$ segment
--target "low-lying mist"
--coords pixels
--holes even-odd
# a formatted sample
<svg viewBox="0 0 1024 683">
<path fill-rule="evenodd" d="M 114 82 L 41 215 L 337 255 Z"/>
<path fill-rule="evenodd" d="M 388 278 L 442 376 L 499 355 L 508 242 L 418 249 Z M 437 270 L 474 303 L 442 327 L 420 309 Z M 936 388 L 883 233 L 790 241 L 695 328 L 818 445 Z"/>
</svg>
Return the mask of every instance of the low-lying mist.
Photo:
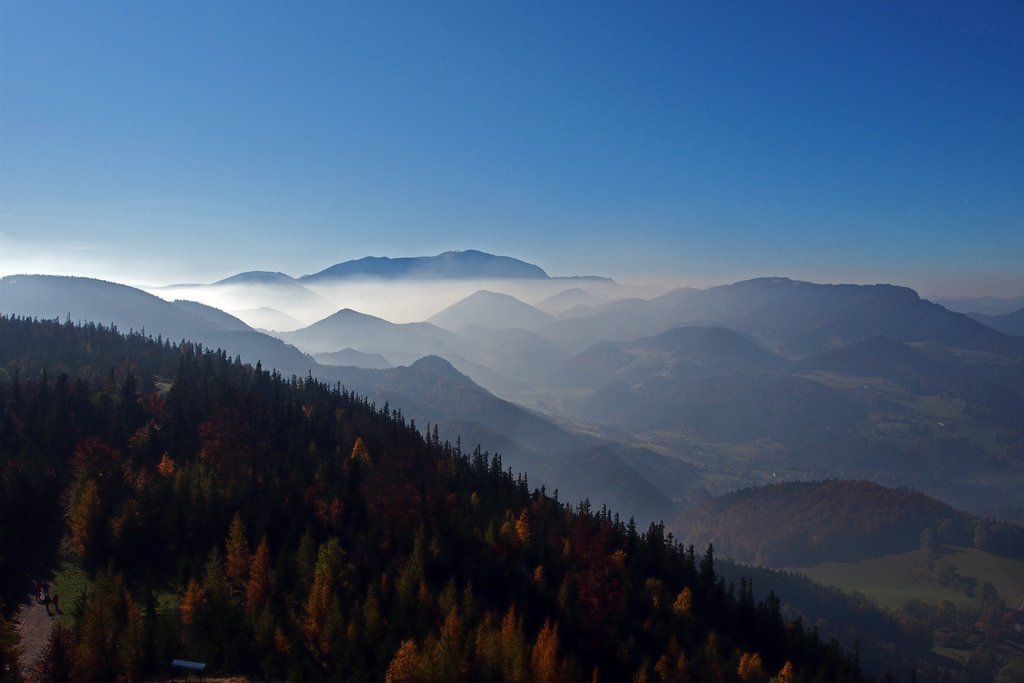
<svg viewBox="0 0 1024 683">
<path fill-rule="evenodd" d="M 229 312 L 254 327 L 282 332 L 292 331 L 314 323 L 342 309 L 350 309 L 397 323 L 421 322 L 477 291 L 483 290 L 510 295 L 533 306 L 567 290 L 583 290 L 595 303 L 630 297 L 649 298 L 665 292 L 660 288 L 623 285 L 601 278 L 553 278 L 540 280 L 482 279 L 430 280 L 359 279 L 330 282 L 302 283 L 295 281 L 198 285 L 178 285 L 147 289 L 151 293 L 167 300 L 184 299 L 195 301 Z"/>
</svg>

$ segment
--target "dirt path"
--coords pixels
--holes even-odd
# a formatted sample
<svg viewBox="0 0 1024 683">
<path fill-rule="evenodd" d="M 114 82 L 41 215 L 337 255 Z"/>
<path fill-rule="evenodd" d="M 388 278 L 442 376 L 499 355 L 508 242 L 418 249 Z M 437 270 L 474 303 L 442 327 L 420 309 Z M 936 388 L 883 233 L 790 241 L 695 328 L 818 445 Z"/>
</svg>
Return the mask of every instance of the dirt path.
<svg viewBox="0 0 1024 683">
<path fill-rule="evenodd" d="M 55 612 L 51 606 L 48 614 L 46 605 L 38 602 L 34 594 L 26 597 L 19 610 L 17 621 L 17 629 L 21 637 L 21 643 L 24 650 L 21 660 L 22 671 L 27 673 L 28 669 L 40 658 L 45 647 L 53 623 Z"/>
</svg>

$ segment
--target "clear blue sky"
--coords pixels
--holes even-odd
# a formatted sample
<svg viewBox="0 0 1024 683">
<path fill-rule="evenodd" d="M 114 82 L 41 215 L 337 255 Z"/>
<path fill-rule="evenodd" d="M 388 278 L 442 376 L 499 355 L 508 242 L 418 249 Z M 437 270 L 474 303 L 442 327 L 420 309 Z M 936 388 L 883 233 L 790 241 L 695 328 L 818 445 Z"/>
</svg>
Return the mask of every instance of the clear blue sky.
<svg viewBox="0 0 1024 683">
<path fill-rule="evenodd" d="M 895 282 L 930 294 L 1024 295 L 1024 4 L 1019 2 L 675 3 L 479 2 L 0 2 L 0 6 L 0 271 L 84 274 L 132 283 L 207 282 L 247 269 L 280 270 L 296 276 L 365 255 L 408 256 L 474 248 L 533 261 L 554 275 L 601 274 L 629 282 L 653 281 L 705 285 L 764 275 L 783 275 L 822 282 Z"/>
</svg>

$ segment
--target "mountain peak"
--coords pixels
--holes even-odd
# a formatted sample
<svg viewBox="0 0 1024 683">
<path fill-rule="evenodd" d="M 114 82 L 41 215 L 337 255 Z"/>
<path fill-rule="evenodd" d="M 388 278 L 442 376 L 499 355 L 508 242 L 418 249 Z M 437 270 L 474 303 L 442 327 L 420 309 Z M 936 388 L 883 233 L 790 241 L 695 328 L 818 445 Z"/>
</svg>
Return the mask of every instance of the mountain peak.
<svg viewBox="0 0 1024 683">
<path fill-rule="evenodd" d="M 416 370 L 428 372 L 444 377 L 471 384 L 475 384 L 470 378 L 457 370 L 448 360 L 436 355 L 429 355 L 421 358 L 416 361 L 409 367 Z"/>
<path fill-rule="evenodd" d="M 213 283 L 217 285 L 240 284 L 256 284 L 286 282 L 293 282 L 294 278 L 284 273 L 279 272 L 261 271 L 246 271 Z"/>
<path fill-rule="evenodd" d="M 551 321 L 551 316 L 509 295 L 485 290 L 479 290 L 431 317 L 427 321 L 446 329 L 457 330 L 467 325 L 475 325 L 491 329 L 521 328 L 531 330 L 537 329 Z"/>
</svg>

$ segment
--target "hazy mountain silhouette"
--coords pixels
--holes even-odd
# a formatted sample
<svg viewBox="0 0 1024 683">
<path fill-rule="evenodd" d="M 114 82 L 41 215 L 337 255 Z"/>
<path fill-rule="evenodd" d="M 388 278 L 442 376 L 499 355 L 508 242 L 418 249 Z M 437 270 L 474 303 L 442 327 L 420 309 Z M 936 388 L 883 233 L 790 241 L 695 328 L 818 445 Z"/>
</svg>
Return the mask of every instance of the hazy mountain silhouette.
<svg viewBox="0 0 1024 683">
<path fill-rule="evenodd" d="M 775 371 L 786 364 L 785 359 L 733 331 L 722 328 L 680 327 L 661 334 L 628 342 L 600 344 L 568 360 L 561 369 L 557 379 L 566 386 L 595 388 L 612 379 L 633 384 L 659 376 L 687 379 L 736 372 Z"/>
<path fill-rule="evenodd" d="M 854 431 L 870 414 L 863 400 L 809 379 L 783 374 L 732 374 L 686 379 L 656 376 L 635 387 L 620 381 L 607 383 L 581 402 L 583 413 L 599 421 L 618 426 L 627 431 L 647 431 L 678 428 L 698 438 L 736 443 L 768 438 L 784 443 L 792 441 L 830 444 Z"/>
<path fill-rule="evenodd" d="M 323 365 L 350 366 L 367 369 L 389 369 L 395 366 L 383 356 L 376 353 L 366 353 L 350 348 L 346 348 L 336 352 L 315 354 L 314 358 Z"/>
<path fill-rule="evenodd" d="M 927 296 L 929 300 L 939 304 L 952 311 L 963 313 L 979 313 L 987 315 L 1001 315 L 1016 311 L 1024 307 L 1024 297 L 1018 297 L 1004 298 L 988 296 L 982 297 L 937 297 Z"/>
<path fill-rule="evenodd" d="M 188 300 L 198 300 L 224 310 L 245 311 L 253 309 L 268 308 L 286 312 L 289 316 L 307 321 L 315 321 L 336 311 L 339 307 L 319 294 L 310 290 L 283 274 L 258 272 L 240 274 L 214 284 L 204 285 L 175 285 L 146 289 L 161 296 L 167 295 Z"/>
<path fill-rule="evenodd" d="M 543 483 L 551 489 L 558 487 L 564 500 L 578 500 L 588 496 L 596 504 L 606 503 L 625 514 L 651 521 L 670 513 L 675 508 L 670 495 L 628 465 L 610 447 L 598 447 L 593 440 L 568 433 L 541 416 L 495 396 L 480 387 L 446 360 L 436 356 L 427 356 L 412 364 L 388 370 L 358 370 L 354 368 L 335 368 L 330 377 L 369 396 L 379 405 L 386 401 L 393 407 L 401 407 L 405 416 L 415 418 L 418 427 L 426 429 L 427 423 L 437 424 L 442 437 L 453 441 L 460 436 L 465 449 L 479 443 L 485 449 L 501 452 L 504 464 L 515 472 L 528 471 L 535 487 Z M 665 468 L 672 472 L 672 463 L 666 462 Z M 652 455 L 655 459 L 664 460 L 663 456 Z"/>
<path fill-rule="evenodd" d="M 291 316 L 270 307 L 259 307 L 257 308 L 231 311 L 231 314 L 241 319 L 254 328 L 265 330 L 284 331 L 291 331 L 305 326 L 300 321 Z"/>
<path fill-rule="evenodd" d="M 464 327 L 461 331 L 462 336 L 473 346 L 473 356 L 478 362 L 504 377 L 516 381 L 522 385 L 508 395 L 527 390 L 532 386 L 543 386 L 549 384 L 551 378 L 568 358 L 568 354 L 537 334 L 524 329 L 510 329 L 496 330 L 479 327 Z"/>
<path fill-rule="evenodd" d="M 456 353 L 456 349 L 442 340 L 458 340 L 451 332 L 427 323 L 396 324 L 380 318 L 349 309 L 343 309 L 310 326 L 295 331 L 276 334 L 282 339 L 310 353 L 327 353 L 337 351 L 347 347 L 361 350 L 368 347 L 396 350 L 421 356 L 433 354 Z"/>
<path fill-rule="evenodd" d="M 470 325 L 496 330 L 515 328 L 535 330 L 553 321 L 552 316 L 509 295 L 480 290 L 429 318 L 427 322 L 452 331 L 459 331 L 463 328 Z"/>
<path fill-rule="evenodd" d="M 74 322 L 94 322 L 106 325 L 113 324 L 122 332 L 133 330 L 154 337 L 161 335 L 166 339 L 176 342 L 186 340 L 199 342 L 209 347 L 222 348 L 252 364 L 261 361 L 266 368 L 276 368 L 286 374 L 305 374 L 317 364 L 311 357 L 275 338 L 247 328 L 243 322 L 221 311 L 193 302 L 172 303 L 132 287 L 88 278 L 38 275 L 7 276 L 0 281 L 0 313 L 47 318 L 69 318 Z"/>
<path fill-rule="evenodd" d="M 296 280 L 288 275 L 280 272 L 258 271 L 247 271 L 218 281 L 212 284 L 218 285 L 241 284 L 251 284 L 256 283 L 261 284 L 287 282 L 293 282 Z"/>
<path fill-rule="evenodd" d="M 548 279 L 548 275 L 538 266 L 506 256 L 497 256 L 474 250 L 445 252 L 436 256 L 399 258 L 369 257 L 340 263 L 314 274 L 302 276 L 300 282 L 315 282 L 361 278 L 396 279 Z"/>
<path fill-rule="evenodd" d="M 220 328 L 229 331 L 254 331 L 253 328 L 237 317 L 213 307 L 201 303 L 184 300 L 176 300 L 171 303 L 177 307 L 200 317 Z"/>
<path fill-rule="evenodd" d="M 72 321 L 89 321 L 117 325 L 125 333 L 130 327 L 140 331 L 145 326 L 156 333 L 155 326 L 161 326 L 172 339 L 197 329 L 204 330 L 218 328 L 215 324 L 154 296 L 137 289 L 114 283 L 87 278 L 43 275 L 18 275 L 1 278 L 2 295 L 0 302 L 3 313 L 51 319 L 71 316 Z"/>
<path fill-rule="evenodd" d="M 288 374 L 312 374 L 393 402 L 418 420 L 440 421 L 444 432 L 506 449 L 534 472 L 569 472 L 537 458 L 587 450 L 597 442 L 560 429 L 547 419 L 502 400 L 512 398 L 543 409 L 572 428 L 633 444 L 644 442 L 695 462 L 726 462 L 733 486 L 755 472 L 787 467 L 806 476 L 860 476 L 890 483 L 914 483 L 970 509 L 1018 503 L 1011 479 L 999 474 L 1024 453 L 1024 341 L 920 298 L 910 289 L 889 286 L 821 285 L 768 277 L 705 290 L 677 289 L 653 299 L 621 299 L 598 303 L 585 285 L 563 290 L 548 303 L 572 306 L 555 319 L 518 298 L 480 290 L 437 316 L 458 333 L 429 322 L 398 324 L 349 309 L 339 310 L 310 326 L 269 336 L 249 328 L 253 320 L 190 301 L 171 303 L 129 287 L 80 278 L 17 276 L 2 280 L 2 312 L 89 320 L 177 340 L 191 339 Z M 657 454 L 654 461 L 613 442 L 608 447 L 642 478 L 672 497 L 690 497 L 687 478 L 699 477 L 708 486 L 727 486 L 714 477 Z M 208 287 L 252 303 L 272 294 L 284 309 L 256 308 L 239 313 L 290 314 L 287 291 L 330 303 L 284 275 L 254 271 Z M 551 279 L 523 279 L 523 292 L 550 292 Z M 447 286 L 422 279 L 393 287 L 396 292 Z M 460 291 L 471 291 L 476 282 L 464 281 Z M 416 362 L 432 354 L 445 361 Z M 323 365 L 301 351 L 319 354 Z"/>
<path fill-rule="evenodd" d="M 821 285 L 781 278 L 760 278 L 698 291 L 680 289 L 648 301 L 620 301 L 604 305 L 613 308 L 582 319 L 558 320 L 538 332 L 569 352 L 580 352 L 597 340 L 626 341 L 683 325 L 719 326 L 741 332 L 790 357 L 807 356 L 829 348 L 881 335 L 904 342 L 935 342 L 945 347 L 994 353 L 1010 358 L 1024 357 L 1024 340 L 1010 337 L 921 298 L 911 289 L 889 285 Z"/>
<path fill-rule="evenodd" d="M 528 471 L 533 486 L 546 485 L 551 490 L 558 487 L 564 500 L 579 500 L 587 496 L 596 505 L 606 503 L 621 513 L 650 521 L 661 518 L 670 518 L 677 507 L 671 499 L 686 492 L 664 490 L 653 482 L 654 475 L 646 477 L 616 454 L 616 444 L 608 444 L 596 451 L 599 444 L 592 438 L 572 434 L 555 425 L 545 417 L 497 397 L 485 390 L 443 358 L 428 355 L 412 364 L 388 370 L 358 370 L 354 368 L 334 368 L 330 377 L 371 397 L 379 405 L 386 401 L 417 421 L 418 428 L 437 423 L 442 438 L 452 440 L 461 437 L 464 449 L 480 443 L 484 449 L 501 453 L 504 465 L 515 472 Z M 693 472 L 691 467 L 652 453 L 651 458 L 661 463 L 660 471 L 676 474 L 672 481 L 676 486 Z"/>
<path fill-rule="evenodd" d="M 998 315 L 988 315 L 980 313 L 967 313 L 967 316 L 986 326 L 1008 335 L 1020 336 L 1024 335 L 1024 308 L 1010 313 Z"/>
<path fill-rule="evenodd" d="M 590 292 L 584 289 L 577 287 L 568 289 L 547 298 L 535 304 L 535 308 L 551 315 L 556 316 L 576 306 L 594 306 L 608 302 L 610 298 L 605 295 Z"/>
</svg>

